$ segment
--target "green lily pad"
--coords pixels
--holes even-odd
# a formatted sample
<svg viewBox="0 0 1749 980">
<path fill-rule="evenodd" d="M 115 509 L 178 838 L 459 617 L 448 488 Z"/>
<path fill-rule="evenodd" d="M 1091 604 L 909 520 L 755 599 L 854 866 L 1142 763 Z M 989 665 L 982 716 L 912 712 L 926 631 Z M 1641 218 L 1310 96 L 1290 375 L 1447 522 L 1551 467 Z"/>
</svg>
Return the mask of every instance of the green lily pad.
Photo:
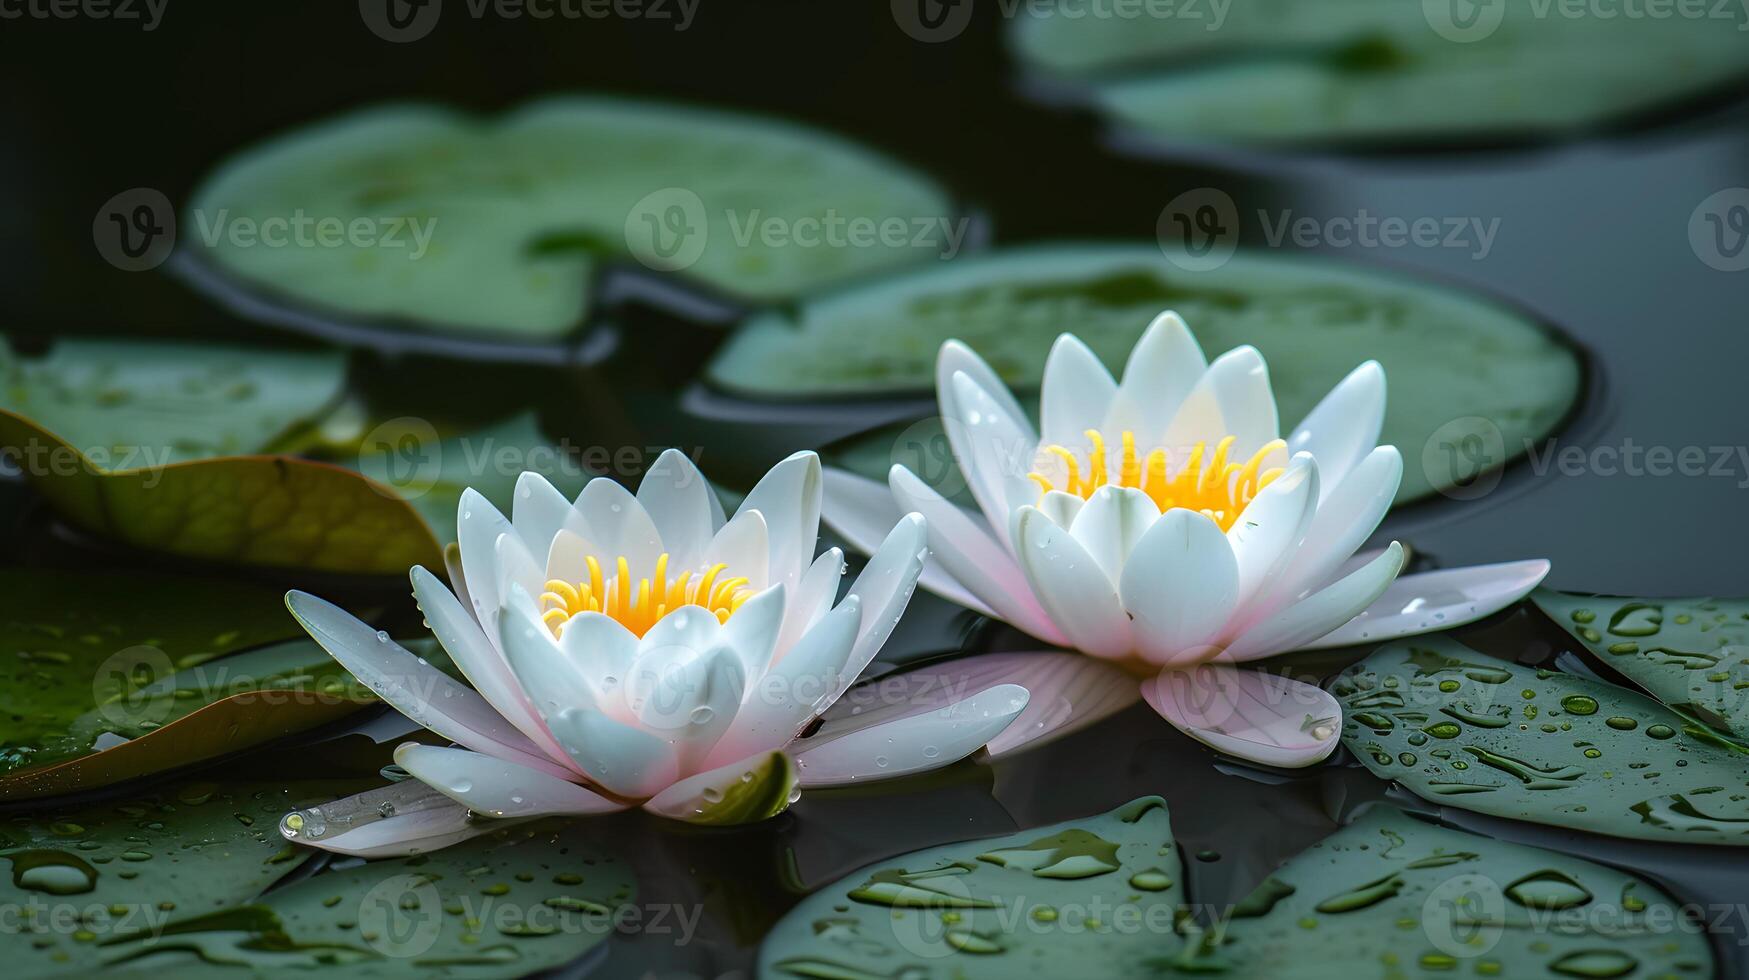
<svg viewBox="0 0 1749 980">
<path fill-rule="evenodd" d="M 1581 395 L 1581 369 L 1577 354 L 1521 312 L 1448 288 L 1323 260 L 1240 252 L 1218 269 L 1194 273 L 1178 270 L 1152 245 L 1081 244 L 1032 247 L 984 255 L 751 318 L 707 369 L 712 383 L 748 397 L 817 399 L 931 394 L 936 351 L 950 337 L 969 343 L 1016 391 L 1036 391 L 1052 341 L 1061 331 L 1074 331 L 1116 372 L 1153 316 L 1165 308 L 1180 311 L 1210 356 L 1248 342 L 1265 354 L 1284 426 L 1297 423 L 1347 372 L 1371 357 L 1383 363 L 1391 389 L 1381 441 L 1401 448 L 1406 462 L 1399 502 L 1473 480 L 1480 468 L 1497 467 L 1555 429 Z M 953 468 L 914 458 L 913 446 L 946 446 L 921 425 L 908 434 L 903 424 L 843 444 L 835 462 L 883 481 L 891 464 L 901 461 L 932 482 L 953 481 Z"/>
<path fill-rule="evenodd" d="M 1636 977 L 1714 975 L 1713 957 L 1704 934 L 1671 926 L 1683 918 L 1679 904 L 1652 882 L 1578 858 L 1431 825 L 1387 807 L 1374 807 L 1353 823 L 1286 863 L 1235 908 L 1225 924 L 1181 971 L 1301 980 L 1341 980 L 1367 974 L 1362 964 L 1378 964 L 1379 976 Z"/>
<path fill-rule="evenodd" d="M 1395 780 L 1428 801 L 1486 814 L 1623 837 L 1740 846 L 1749 845 L 1749 752 L 1640 693 L 1569 674 L 1528 668 L 1483 656 L 1445 638 L 1425 637 L 1384 647 L 1342 673 L 1330 689 L 1344 705 L 1343 743 L 1378 777 Z"/>
<path fill-rule="evenodd" d="M 759 300 L 785 298 L 831 281 L 934 259 L 939 251 L 841 233 L 845 246 L 801 247 L 766 235 L 769 221 L 799 234 L 817 221 L 954 220 L 943 191 L 917 174 L 860 146 L 814 130 L 755 117 L 604 97 L 562 97 L 536 101 L 491 121 L 437 107 L 402 104 L 370 108 L 301 128 L 239 153 L 218 167 L 195 193 L 182 222 L 197 253 L 230 275 L 295 305 L 434 331 L 483 333 L 514 340 L 550 341 L 576 331 L 589 312 L 596 273 L 603 260 L 630 261 L 634 246 L 652 268 L 684 274 L 729 294 Z M 369 236 L 335 235 L 330 247 L 264 247 L 237 232 L 295 220 L 302 214 L 372 229 Z"/>
<path fill-rule="evenodd" d="M 1148 796 L 1103 815 L 997 838 L 938 846 L 865 868 L 803 900 L 769 933 L 760 952 L 758 977 L 887 978 L 906 976 L 998 977 L 1107 975 L 1153 976 L 1152 962 L 1170 957 L 1181 942 L 1173 932 L 1184 897 L 1183 877 L 1164 801 Z"/>
<path fill-rule="evenodd" d="M 288 431 L 327 412 L 341 397 L 347 361 L 341 354 L 273 351 L 194 343 L 63 340 L 38 357 L 18 357 L 0 337 L 0 408 L 33 421 L 37 427 L 56 433 L 94 464 L 109 470 L 145 469 L 198 459 L 269 451 Z M 20 461 L 30 472 L 31 456 Z"/>
<path fill-rule="evenodd" d="M 1749 70 L 1749 37 L 1715 17 L 1577 17 L 1542 14 L 1523 4 L 1344 2 L 1336 10 L 1242 1 L 1230 5 L 1202 5 L 1197 14 L 1143 18 L 1059 16 L 1048 8 L 1014 20 L 1011 40 L 1021 62 L 1046 77 L 1082 89 L 1099 110 L 1147 134 L 1177 141 L 1277 145 L 1564 135 L 1639 115 L 1709 92 Z M 1065 1 L 1064 12 L 1082 5 Z"/>
<path fill-rule="evenodd" d="M 277 643 L 296 632 L 277 591 L 233 583 L 160 575 L 147 576 L 10 569 L 0 571 L 0 640 L 10 666 L 0 685 L 0 799 L 28 798 L 82 790 L 205 761 L 332 721 L 376 699 L 313 643 L 300 639 Z"/>
<path fill-rule="evenodd" d="M 1738 739 L 1749 739 L 1749 601 L 1711 598 L 1657 599 L 1575 595 L 1540 589 L 1531 597 L 1544 613 L 1579 639 L 1592 654 L 1651 693 L 1659 701 Z"/>
</svg>

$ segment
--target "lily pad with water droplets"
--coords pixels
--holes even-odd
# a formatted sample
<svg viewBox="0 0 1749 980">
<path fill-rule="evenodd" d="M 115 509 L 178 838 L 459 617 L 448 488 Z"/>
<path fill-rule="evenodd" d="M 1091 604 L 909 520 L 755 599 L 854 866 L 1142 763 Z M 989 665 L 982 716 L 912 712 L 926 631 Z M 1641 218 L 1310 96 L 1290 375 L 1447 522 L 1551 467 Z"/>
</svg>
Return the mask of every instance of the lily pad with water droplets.
<svg viewBox="0 0 1749 980">
<path fill-rule="evenodd" d="M 860 870 L 806 898 L 771 931 L 760 950 L 758 973 L 760 978 L 946 976 L 968 979 L 1095 975 L 1152 976 L 1154 963 L 1169 960 L 1181 944 L 1173 929 L 1184 894 L 1183 877 L 1164 802 L 1149 796 L 1102 815 L 988 840 L 951 844 L 919 851 Z"/>
<path fill-rule="evenodd" d="M 1348 980 L 1375 963 L 1383 976 L 1497 976 L 1514 978 L 1712 976 L 1713 958 L 1706 937 L 1694 929 L 1674 927 L 1683 917 L 1678 903 L 1654 883 L 1575 857 L 1439 827 L 1381 805 L 1286 863 L 1234 908 L 1222 927 L 1213 928 L 1177 968 L 1182 973 L 1209 972 L 1284 980 Z"/>
<path fill-rule="evenodd" d="M 277 303 L 310 313 L 397 330 L 417 330 L 525 343 L 551 343 L 577 331 L 589 314 L 603 265 L 634 262 L 632 249 L 650 266 L 753 301 L 784 299 L 831 281 L 931 260 L 940 253 L 886 237 L 849 236 L 848 224 L 832 233 L 833 222 L 954 221 L 952 205 L 936 185 L 888 158 L 824 132 L 767 119 L 661 103 L 586 96 L 541 99 L 495 119 L 481 119 L 434 105 L 399 104 L 371 107 L 283 134 L 229 158 L 197 189 L 183 220 L 194 255 Z M 369 236 L 334 235 L 329 247 L 261 247 L 233 232 L 317 215 L 370 229 Z"/>
<path fill-rule="evenodd" d="M 0 799 L 29 798 L 85 790 L 206 761 L 338 719 L 376 699 L 311 641 L 285 639 L 296 632 L 277 591 L 227 582 L 159 575 L 149 576 L 12 569 L 0 572 L 0 640 L 9 666 L 0 686 Z"/>
<path fill-rule="evenodd" d="M 1623 837 L 1749 847 L 1749 752 L 1637 692 L 1582 677 L 1495 660 L 1441 637 L 1425 637 L 1384 647 L 1342 673 L 1330 688 L 1344 707 L 1343 743 L 1377 776 L 1396 781 L 1430 802 L 1503 817 Z"/>
<path fill-rule="evenodd" d="M 1218 269 L 1189 274 L 1168 263 L 1155 245 L 1067 243 L 990 253 L 761 314 L 747 321 L 707 368 L 709 381 L 738 395 L 772 399 L 836 399 L 902 395 L 932 397 L 937 350 L 954 337 L 976 349 L 1017 393 L 1036 393 L 1051 344 L 1060 332 L 1074 332 L 1116 373 L 1152 318 L 1166 308 L 1180 312 L 1209 356 L 1249 343 L 1265 354 L 1283 425 L 1290 429 L 1355 366 L 1375 358 L 1385 367 L 1390 391 L 1381 442 L 1398 446 L 1406 462 L 1399 502 L 1455 486 L 1468 488 L 1479 474 L 1503 464 L 1559 425 L 1581 395 L 1581 368 L 1576 352 L 1522 312 L 1459 290 L 1322 259 L 1239 252 Z M 963 489 L 935 420 L 872 431 L 834 447 L 834 462 L 883 482 L 891 465 L 903 463 L 950 495 Z"/>
<path fill-rule="evenodd" d="M 1634 681 L 1666 705 L 1690 715 L 1721 732 L 1741 740 L 1749 739 L 1749 600 L 1703 598 L 1635 598 L 1573 595 L 1544 589 L 1532 594 L 1533 601 L 1554 621 L 1577 637 L 1600 661 Z"/>
</svg>

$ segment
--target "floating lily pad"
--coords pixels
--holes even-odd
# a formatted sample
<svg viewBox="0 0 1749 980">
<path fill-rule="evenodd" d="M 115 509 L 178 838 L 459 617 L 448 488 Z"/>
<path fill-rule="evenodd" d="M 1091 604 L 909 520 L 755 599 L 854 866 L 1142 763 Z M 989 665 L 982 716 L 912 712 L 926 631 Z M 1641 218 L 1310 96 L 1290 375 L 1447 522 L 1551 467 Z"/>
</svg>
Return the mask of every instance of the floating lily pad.
<svg viewBox="0 0 1749 980">
<path fill-rule="evenodd" d="M 1475 477 L 1475 467 L 1499 465 L 1551 432 L 1569 412 L 1582 391 L 1580 361 L 1573 351 L 1519 311 L 1447 288 L 1323 260 L 1240 252 L 1219 269 L 1189 274 L 1169 264 L 1155 246 L 1110 244 L 1033 247 L 986 255 L 757 316 L 744 325 L 708 368 L 712 383 L 749 397 L 817 399 L 931 394 L 936 353 L 943 341 L 955 337 L 975 348 L 1017 391 L 1036 391 L 1052 341 L 1061 331 L 1074 331 L 1116 372 L 1153 316 L 1165 308 L 1180 311 L 1210 356 L 1249 343 L 1265 354 L 1284 425 L 1293 425 L 1354 367 L 1372 357 L 1384 365 L 1391 389 L 1381 442 L 1397 445 L 1407 460 L 1399 501 Z M 904 462 L 926 478 L 953 481 L 953 467 L 913 457 L 947 442 L 901 424 L 845 444 L 837 462 L 882 481 L 893 462 Z"/>
<path fill-rule="evenodd" d="M 149 576 L 0 569 L 0 644 L 10 666 L 0 686 L 0 799 L 28 798 L 96 788 L 127 779 L 201 762 L 330 722 L 375 699 L 315 644 L 303 639 L 274 643 L 296 632 L 276 591 L 230 583 L 160 575 Z"/>
<path fill-rule="evenodd" d="M 813 241 L 812 222 L 953 221 L 952 205 L 934 184 L 890 160 L 828 134 L 766 119 L 664 104 L 597 97 L 563 97 L 538 101 L 491 121 L 437 107 L 405 104 L 375 107 L 312 124 L 246 150 L 222 164 L 196 192 L 181 222 L 196 253 L 225 272 L 291 304 L 404 327 L 548 342 L 577 330 L 588 313 L 602 261 L 630 261 L 634 246 L 650 267 L 685 275 L 733 295 L 762 300 L 788 297 L 831 281 L 936 258 L 939 252 L 880 238 L 868 242 L 842 231 L 843 246 L 785 244 L 765 234 L 768 221 Z M 294 220 L 302 214 L 370 229 L 369 237 L 339 234 L 329 247 L 262 247 L 235 232 Z"/>
<path fill-rule="evenodd" d="M 1266 145 L 1422 141 L 1563 135 L 1633 117 L 1706 93 L 1749 71 L 1749 39 L 1732 20 L 1693 16 L 1635 17 L 1559 16 L 1522 4 L 1380 0 L 1311 7 L 1242 0 L 1232 4 L 1179 4 L 1170 16 L 1110 17 L 1072 16 L 1084 5 L 1066 0 L 1060 10 L 1036 9 L 1014 20 L 1012 40 L 1019 59 L 1039 74 L 1079 92 L 1105 113 L 1143 133 L 1182 142 L 1222 142 Z"/>
<path fill-rule="evenodd" d="M 1578 638 L 1593 655 L 1651 693 L 1661 702 L 1741 740 L 1749 737 L 1749 601 L 1705 598 L 1661 599 L 1583 596 L 1538 589 L 1532 598 L 1547 615 Z"/>
<path fill-rule="evenodd" d="M 1103 815 L 994 839 L 945 845 L 865 868 L 803 900 L 770 932 L 760 952 L 759 977 L 853 978 L 915 976 L 989 977 L 1152 976 L 1152 961 L 1171 957 L 1180 942 L 1173 930 L 1184 895 L 1183 878 L 1164 801 L 1148 796 Z"/>
<path fill-rule="evenodd" d="M 1348 980 L 1377 963 L 1381 976 L 1595 977 L 1712 976 L 1713 958 L 1704 934 L 1675 926 L 1684 915 L 1677 902 L 1651 882 L 1577 858 L 1430 825 L 1387 807 L 1374 807 L 1354 823 L 1287 862 L 1233 910 L 1223 929 L 1207 933 L 1209 941 L 1180 970 L 1288 980 Z"/>
<path fill-rule="evenodd" d="M 1382 648 L 1340 675 L 1331 688 L 1344 708 L 1343 742 L 1376 776 L 1396 780 L 1428 801 L 1492 815 L 1624 837 L 1740 846 L 1749 845 L 1749 752 L 1637 692 L 1564 673 L 1527 668 L 1488 658 L 1442 637 L 1427 637 Z"/>
<path fill-rule="evenodd" d="M 109 470 L 145 469 L 198 459 L 269 451 L 290 430 L 327 412 L 341 396 L 347 365 L 342 354 L 275 351 L 205 344 L 77 340 L 61 340 L 40 357 L 18 357 L 0 337 L 0 408 L 33 421 L 36 426 L 55 433 L 95 464 Z"/>
</svg>

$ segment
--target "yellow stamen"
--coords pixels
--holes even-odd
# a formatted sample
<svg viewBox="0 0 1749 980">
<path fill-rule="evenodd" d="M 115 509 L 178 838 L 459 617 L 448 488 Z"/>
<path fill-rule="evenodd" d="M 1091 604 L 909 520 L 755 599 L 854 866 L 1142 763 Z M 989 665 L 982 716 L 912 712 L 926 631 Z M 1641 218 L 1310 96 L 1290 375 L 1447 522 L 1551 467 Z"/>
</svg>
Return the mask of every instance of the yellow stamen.
<svg viewBox="0 0 1749 980">
<path fill-rule="evenodd" d="M 1210 453 L 1207 443 L 1198 442 L 1186 452 L 1183 466 L 1173 467 L 1171 451 L 1156 447 L 1143 457 L 1138 454 L 1134 432 L 1125 430 L 1121 435 L 1121 453 L 1114 485 L 1143 491 L 1163 510 L 1183 507 L 1206 515 L 1224 530 L 1230 529 L 1249 502 L 1283 472 L 1281 467 L 1262 468 L 1267 458 L 1286 447 L 1282 440 L 1275 440 L 1256 451 L 1243 463 L 1228 461 L 1236 437 L 1223 437 Z M 1085 434 L 1089 442 L 1087 473 L 1084 477 L 1077 454 L 1061 445 L 1046 445 L 1042 451 L 1062 461 L 1067 472 L 1065 491 L 1088 500 L 1100 487 L 1111 483 L 1103 434 L 1090 428 Z M 1038 471 L 1028 474 L 1044 495 L 1059 489 L 1052 478 Z"/>
<path fill-rule="evenodd" d="M 580 612 L 595 611 L 611 617 L 641 637 L 670 611 L 684 605 L 694 605 L 704 608 L 723 623 L 755 594 L 746 577 L 720 577 L 727 566 L 719 562 L 694 581 L 694 572 L 687 569 L 671 580 L 668 576 L 669 554 L 659 555 L 651 577 L 633 579 L 627 558 L 619 556 L 614 563 L 615 575 L 606 581 L 599 562 L 592 556 L 585 557 L 590 580 L 574 583 L 554 579 L 545 583 L 540 599 L 542 621 L 559 636 L 569 620 Z"/>
</svg>

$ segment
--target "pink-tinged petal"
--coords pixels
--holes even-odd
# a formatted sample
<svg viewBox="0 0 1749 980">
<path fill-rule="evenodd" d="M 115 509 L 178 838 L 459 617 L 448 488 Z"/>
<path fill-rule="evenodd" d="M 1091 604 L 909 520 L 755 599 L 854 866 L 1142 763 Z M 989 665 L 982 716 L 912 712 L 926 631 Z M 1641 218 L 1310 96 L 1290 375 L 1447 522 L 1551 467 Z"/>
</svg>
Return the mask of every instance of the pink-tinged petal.
<svg viewBox="0 0 1749 980">
<path fill-rule="evenodd" d="M 1130 625 L 1116 588 L 1100 566 L 1077 540 L 1038 510 L 1029 506 L 1021 508 L 1016 519 L 1017 553 L 1032 590 L 1053 623 L 1077 649 L 1096 657 L 1117 658 L 1127 655 L 1133 648 Z"/>
<path fill-rule="evenodd" d="M 965 374 L 994 399 L 996 403 L 1025 433 L 1033 444 L 1037 442 L 1037 434 L 1022 407 L 994 370 L 968 346 L 957 340 L 949 339 L 939 350 L 936 367 L 936 388 L 939 395 L 949 390 L 953 375 L 957 372 Z M 942 405 L 942 415 L 951 417 L 955 414 Z"/>
<path fill-rule="evenodd" d="M 456 597 L 432 574 L 420 566 L 414 566 L 410 576 L 416 601 L 434 635 L 466 678 L 495 710 L 544 751 L 553 762 L 568 767 L 568 760 L 537 715 L 503 656 Z"/>
<path fill-rule="evenodd" d="M 512 524 L 531 555 L 544 556 L 548 553 L 553 538 L 561 528 L 569 527 L 575 531 L 582 531 L 581 518 L 567 499 L 542 475 L 531 471 L 519 475 L 512 502 Z"/>
<path fill-rule="evenodd" d="M 667 818 L 703 825 L 732 826 L 757 822 L 782 813 L 798 795 L 795 762 L 782 752 L 763 753 L 678 781 L 643 804 L 645 810 Z"/>
<path fill-rule="evenodd" d="M 758 752 L 782 749 L 831 702 L 830 698 L 855 679 L 844 674 L 862 621 L 859 598 L 852 595 L 801 637 L 789 653 L 764 676 L 751 683 L 730 726 L 702 764 L 711 768 Z"/>
<path fill-rule="evenodd" d="M 838 469 L 826 468 L 823 473 L 826 490 L 823 520 L 856 550 L 866 554 L 873 554 L 889 531 L 907 513 L 896 501 L 888 485 Z M 985 603 L 947 572 L 940 562 L 932 557 L 926 564 L 917 584 L 937 595 L 982 615 L 999 618 Z"/>
<path fill-rule="evenodd" d="M 1377 361 L 1368 361 L 1355 369 L 1323 398 L 1288 437 L 1288 448 L 1291 453 L 1308 452 L 1317 458 L 1325 480 L 1325 495 L 1333 493 L 1347 475 L 1377 444 L 1383 421 L 1386 401 L 1386 380 L 1382 367 Z"/>
<path fill-rule="evenodd" d="M 1265 363 L 1260 353 L 1246 344 L 1215 359 L 1184 400 L 1167 429 L 1162 444 L 1180 454 L 1199 441 L 1211 446 L 1229 434 L 1236 438 L 1230 455 L 1243 461 L 1278 436 L 1279 423 Z"/>
<path fill-rule="evenodd" d="M 752 489 L 737 511 L 737 518 L 751 511 L 763 514 L 768 530 L 768 568 L 771 582 L 781 582 L 792 593 L 814 555 L 822 509 L 823 485 L 821 466 L 817 453 L 804 450 L 789 457 L 772 468 Z"/>
<path fill-rule="evenodd" d="M 287 607 L 316 643 L 376 694 L 420 726 L 465 746 L 564 778 L 568 771 L 545 758 L 542 750 L 495 711 L 480 694 L 453 679 L 335 605 L 308 593 L 293 591 L 287 594 Z"/>
<path fill-rule="evenodd" d="M 1303 647 L 1349 621 L 1381 596 L 1401 569 L 1404 559 L 1402 547 L 1394 542 L 1377 559 L 1325 588 L 1271 615 L 1240 633 L 1227 647 L 1223 658 L 1235 662 L 1252 660 Z"/>
<path fill-rule="evenodd" d="M 932 562 L 939 564 L 955 580 L 980 599 L 975 611 L 994 610 L 989 614 L 1029 631 L 1053 631 L 1012 553 L 989 533 L 984 520 L 947 500 L 903 466 L 895 465 L 888 474 L 892 496 L 901 506 L 923 515 L 927 523 Z"/>
<path fill-rule="evenodd" d="M 626 805 L 598 795 L 579 784 L 485 755 L 464 750 L 404 742 L 394 753 L 395 762 L 420 781 L 478 814 L 495 818 L 531 818 L 550 815 L 584 815 L 606 813 L 626 809 Z"/>
<path fill-rule="evenodd" d="M 395 784 L 286 814 L 281 820 L 279 830 L 288 841 L 351 856 L 373 858 L 427 853 L 498 829 L 515 822 L 479 819 L 467 808 L 417 780 L 405 780 Z"/>
<path fill-rule="evenodd" d="M 1116 589 L 1124 565 L 1138 542 L 1160 517 L 1159 506 L 1142 490 L 1107 485 L 1098 489 L 1078 512 L 1069 528 L 1071 534 L 1097 563 Z"/>
<path fill-rule="evenodd" d="M 1200 346 L 1178 313 L 1167 310 L 1153 320 L 1131 352 L 1101 431 L 1113 433 L 1134 431 L 1140 444 L 1155 445 L 1165 432 L 1178 408 L 1207 368 L 1207 362 Z"/>
<path fill-rule="evenodd" d="M 1040 442 L 1045 445 L 1077 446 L 1083 443 L 1085 430 L 1098 428 L 1110 409 L 1118 388 L 1106 367 L 1083 342 L 1072 334 L 1065 333 L 1058 336 L 1048 355 L 1042 378 L 1040 410 Z"/>
<path fill-rule="evenodd" d="M 636 494 L 657 529 L 664 551 L 670 555 L 670 565 L 682 569 L 695 567 L 702 561 L 704 549 L 716 531 L 711 504 L 714 492 L 693 461 L 677 449 L 667 449 L 645 473 Z"/>
<path fill-rule="evenodd" d="M 661 536 L 649 514 L 635 496 L 612 479 L 603 477 L 589 481 L 573 506 L 583 517 L 585 537 L 605 550 L 605 554 L 625 557 L 634 575 L 640 577 L 650 574 L 663 546 Z"/>
<path fill-rule="evenodd" d="M 705 549 L 701 567 L 708 568 L 720 563 L 726 566 L 724 575 L 731 577 L 746 577 L 753 588 L 763 590 L 770 582 L 771 570 L 768 525 L 762 511 L 743 507 L 719 530 Z"/>
<path fill-rule="evenodd" d="M 1430 571 L 1396 578 L 1375 600 L 1333 630 L 1297 646 L 1302 649 L 1316 649 L 1363 643 L 1375 643 L 1459 626 L 1479 620 L 1513 604 L 1535 589 L 1551 569 L 1549 561 L 1542 559 L 1519 561 Z"/>
<path fill-rule="evenodd" d="M 1236 562 L 1239 583 L 1237 605 L 1243 607 L 1281 573 L 1302 547 L 1314 520 L 1319 497 L 1319 466 L 1311 456 L 1303 454 L 1293 457 L 1285 471 L 1248 504 L 1225 534 Z"/>
<path fill-rule="evenodd" d="M 941 706 L 929 698 L 922 704 L 900 702 L 827 721 L 817 733 L 792 745 L 803 787 L 833 786 L 902 776 L 950 765 L 976 752 L 1003 731 L 1020 715 L 1030 698 L 1026 689 L 1015 684 L 1001 684 Z"/>
<path fill-rule="evenodd" d="M 1179 730 L 1221 752 L 1255 763 L 1285 768 L 1306 767 L 1329 757 L 1339 740 L 1342 715 L 1340 706 L 1332 696 L 1316 686 L 1262 672 L 1219 664 L 1203 664 L 1184 670 L 1167 669 L 1156 677 L 1143 682 L 1141 693 L 1151 706 Z"/>
<path fill-rule="evenodd" d="M 1243 613 L 1248 625 L 1361 566 L 1344 569 L 1356 550 L 1370 537 L 1389 509 L 1401 479 L 1403 461 L 1394 446 L 1378 447 L 1349 472 L 1335 492 L 1322 493 L 1304 540 L 1282 572 L 1266 582 Z"/>
<path fill-rule="evenodd" d="M 1120 581 L 1123 608 L 1132 619 L 1131 630 L 1137 651 L 1150 663 L 1165 664 L 1184 659 L 1204 657 L 1236 606 L 1239 584 L 1238 567 L 1231 547 L 1216 523 L 1203 514 L 1177 507 L 1164 513 L 1132 551 Z"/>
</svg>

